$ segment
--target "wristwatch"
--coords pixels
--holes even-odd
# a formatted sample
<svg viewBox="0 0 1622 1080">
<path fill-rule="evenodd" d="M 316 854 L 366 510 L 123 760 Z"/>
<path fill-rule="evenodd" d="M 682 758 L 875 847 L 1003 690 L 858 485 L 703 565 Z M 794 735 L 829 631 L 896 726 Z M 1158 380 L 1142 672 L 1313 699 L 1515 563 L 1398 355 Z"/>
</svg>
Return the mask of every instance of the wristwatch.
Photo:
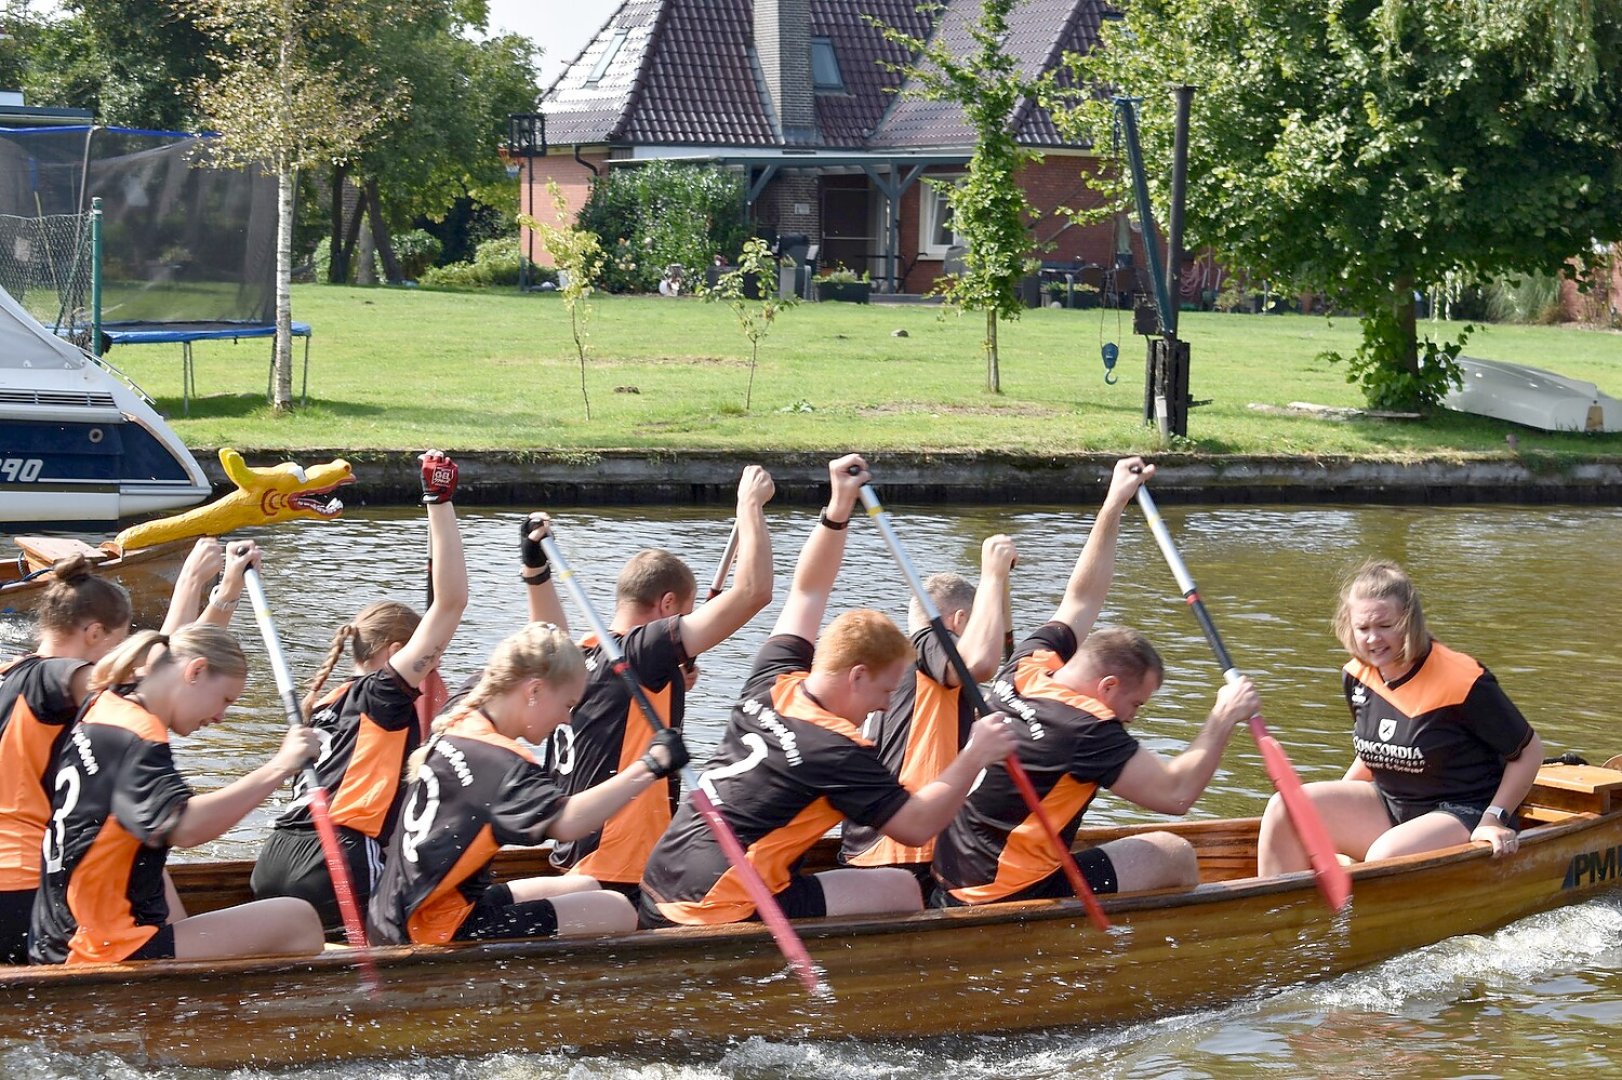
<svg viewBox="0 0 1622 1080">
<path fill-rule="evenodd" d="M 1501 825 L 1506 828 L 1513 828 L 1510 813 L 1502 807 L 1491 805 L 1484 812 L 1483 817 L 1495 817 Z"/>
</svg>

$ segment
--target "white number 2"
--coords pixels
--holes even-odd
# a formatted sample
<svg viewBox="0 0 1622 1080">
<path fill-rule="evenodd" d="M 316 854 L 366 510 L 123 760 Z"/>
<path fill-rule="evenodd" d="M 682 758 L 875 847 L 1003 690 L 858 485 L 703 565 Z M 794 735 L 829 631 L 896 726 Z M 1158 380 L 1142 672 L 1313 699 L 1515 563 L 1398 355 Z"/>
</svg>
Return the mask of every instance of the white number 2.
<svg viewBox="0 0 1622 1080">
<path fill-rule="evenodd" d="M 57 773 L 56 789 L 59 793 L 66 789 L 59 808 L 55 810 L 44 837 L 43 852 L 46 873 L 56 873 L 63 869 L 64 861 L 64 846 L 65 822 L 77 806 L 82 788 L 82 782 L 76 766 L 66 766 Z"/>
<path fill-rule="evenodd" d="M 408 800 L 403 812 L 401 824 L 402 832 L 401 853 L 408 862 L 416 863 L 418 859 L 418 848 L 426 839 L 433 826 L 440 803 L 440 788 L 437 776 L 429 765 L 425 764 L 419 769 L 421 808 L 415 806 L 415 798 Z"/>
<path fill-rule="evenodd" d="M 749 754 L 743 759 L 728 765 L 707 771 L 699 777 L 698 785 L 704 789 L 713 804 L 719 806 L 724 802 L 715 789 L 713 781 L 735 776 L 750 771 L 756 767 L 766 758 L 768 751 L 767 743 L 761 735 L 751 732 L 743 735 L 740 739 L 749 750 Z"/>
</svg>

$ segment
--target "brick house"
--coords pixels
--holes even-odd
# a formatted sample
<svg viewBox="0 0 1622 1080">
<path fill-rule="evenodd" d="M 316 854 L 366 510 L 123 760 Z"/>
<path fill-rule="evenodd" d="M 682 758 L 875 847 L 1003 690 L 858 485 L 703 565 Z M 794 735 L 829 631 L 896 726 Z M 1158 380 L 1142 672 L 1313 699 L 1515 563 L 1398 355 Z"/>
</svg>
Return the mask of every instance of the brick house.
<svg viewBox="0 0 1622 1080">
<path fill-rule="evenodd" d="M 922 293 L 939 277 L 955 242 L 946 205 L 937 185 L 920 181 L 963 174 L 974 142 L 958 107 L 903 94 L 903 76 L 889 67 L 911 59 L 863 18 L 868 14 L 915 37 L 940 40 L 959 56 L 971 45 L 966 28 L 979 14 L 978 0 L 947 0 L 938 11 L 918 12 L 915 0 L 625 0 L 540 99 L 548 150 L 521 163 L 521 208 L 546 211 L 545 184 L 555 180 L 576 212 L 585 203 L 593 175 L 657 158 L 720 164 L 745 173 L 751 221 L 763 233 L 804 234 L 821 247 L 821 263 L 868 271 L 881 290 Z M 1096 265 L 1098 277 L 1136 244 L 1124 218 L 1085 228 L 1071 225 L 1056 209 L 1097 203 L 1082 177 L 1101 163 L 1093 147 L 1065 141 L 1042 105 L 1027 99 L 1010 119 L 1023 143 L 1044 155 L 1020 179 L 1039 215 L 1033 228 L 1041 259 Z M 1017 6 L 1006 46 L 1028 76 L 1057 67 L 1066 52 L 1087 52 L 1112 8 L 1099 0 L 1025 0 Z"/>
</svg>

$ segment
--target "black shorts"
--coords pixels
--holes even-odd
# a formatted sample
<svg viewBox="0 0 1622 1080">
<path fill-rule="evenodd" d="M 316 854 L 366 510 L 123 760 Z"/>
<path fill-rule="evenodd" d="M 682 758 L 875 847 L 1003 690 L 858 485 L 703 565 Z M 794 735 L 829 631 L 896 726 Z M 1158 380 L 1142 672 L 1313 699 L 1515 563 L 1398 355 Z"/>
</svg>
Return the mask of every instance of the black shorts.
<svg viewBox="0 0 1622 1080">
<path fill-rule="evenodd" d="M 510 886 L 498 884 L 487 889 L 451 938 L 455 941 L 476 941 L 555 936 L 558 926 L 556 911 L 550 900 L 514 903 Z"/>
<path fill-rule="evenodd" d="M 785 889 L 774 895 L 786 917 L 792 919 L 825 917 L 827 913 L 825 896 L 821 884 L 814 875 L 796 875 Z M 642 892 L 639 904 L 639 926 L 644 929 L 673 927 L 680 925 L 665 918 L 647 892 Z M 762 921 L 758 910 L 741 921 L 758 922 Z"/>
<path fill-rule="evenodd" d="M 174 924 L 167 924 L 158 929 L 157 933 L 134 952 L 124 959 L 127 961 L 139 961 L 173 959 L 175 954 Z"/>
<path fill-rule="evenodd" d="M 0 892 L 0 964 L 28 964 L 28 943 L 36 889 Z"/>
<path fill-rule="evenodd" d="M 1117 893 L 1119 887 L 1115 868 L 1107 853 L 1100 848 L 1089 848 L 1075 855 L 1077 864 L 1085 881 L 1094 893 L 1102 895 Z M 1041 899 L 1061 899 L 1075 897 L 1075 892 L 1062 867 L 1031 886 L 1001 898 L 996 902 L 1008 902 Z M 951 895 L 944 887 L 937 887 L 930 899 L 931 906 L 942 908 L 972 906 Z"/>
<path fill-rule="evenodd" d="M 1473 833 L 1490 803 L 1484 802 L 1443 801 L 1428 805 L 1399 804 L 1383 793 L 1379 793 L 1393 827 L 1434 812 L 1439 812 L 1451 815 L 1463 824 L 1467 833 Z M 1512 818 L 1511 825 L 1519 829 L 1520 822 Z"/>
<path fill-rule="evenodd" d="M 343 919 L 333 890 L 324 852 L 318 832 L 313 828 L 275 828 L 265 842 L 251 874 L 250 887 L 255 898 L 293 897 L 305 900 L 315 908 L 329 937 L 338 938 L 343 932 Z M 336 831 L 344 853 L 360 916 L 364 921 L 371 894 L 382 868 L 381 850 L 375 840 L 351 829 L 338 827 Z"/>
</svg>

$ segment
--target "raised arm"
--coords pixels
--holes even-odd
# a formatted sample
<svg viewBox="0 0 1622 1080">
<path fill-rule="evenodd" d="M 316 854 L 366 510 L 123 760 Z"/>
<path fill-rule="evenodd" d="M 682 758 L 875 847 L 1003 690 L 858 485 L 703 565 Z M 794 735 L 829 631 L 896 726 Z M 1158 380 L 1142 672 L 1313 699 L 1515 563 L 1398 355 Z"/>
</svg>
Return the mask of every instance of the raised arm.
<svg viewBox="0 0 1622 1080">
<path fill-rule="evenodd" d="M 958 642 L 959 652 L 976 681 L 983 681 L 994 675 L 1000 662 L 1003 642 L 1008 628 L 1004 602 L 1009 573 L 1016 559 L 1015 545 L 1007 535 L 997 534 L 984 541 L 982 548 L 981 573 L 970 615 Z M 959 682 L 955 670 L 948 669 L 946 686 L 955 686 Z"/>
<path fill-rule="evenodd" d="M 769 472 L 759 466 L 751 465 L 745 468 L 739 482 L 736 517 L 738 533 L 737 564 L 732 585 L 692 614 L 682 618 L 681 627 L 684 649 L 689 657 L 695 657 L 719 644 L 742 627 L 770 602 L 773 590 L 773 568 L 770 538 L 762 509 L 776 491 Z"/>
<path fill-rule="evenodd" d="M 567 632 L 568 626 L 563 606 L 552 580 L 552 571 L 540 541 L 550 534 L 550 518 L 545 512 L 532 512 L 520 524 L 520 539 L 521 578 L 525 584 L 525 589 L 529 621 L 550 623 Z"/>
<path fill-rule="evenodd" d="M 848 523 L 855 509 L 861 487 L 871 479 L 865 462 L 859 455 L 849 454 L 830 463 L 831 492 L 827 506 L 803 548 L 796 566 L 789 593 L 772 631 L 773 635 L 794 635 L 809 641 L 816 640 L 843 557 Z"/>
<path fill-rule="evenodd" d="M 1155 466 L 1143 464 L 1141 458 L 1133 457 L 1118 461 L 1113 470 L 1110 488 L 1090 532 L 1067 585 L 1065 596 L 1053 616 L 1053 620 L 1069 625 L 1079 642 L 1086 638 L 1101 611 L 1112 581 L 1120 523 L 1125 507 L 1132 501 L 1139 486 L 1153 475 Z"/>
<path fill-rule="evenodd" d="M 262 552 L 253 541 L 233 541 L 227 547 L 224 572 L 219 583 L 210 593 L 208 602 L 196 622 L 227 628 L 240 601 L 245 583 L 245 574 L 248 568 L 260 568 Z"/>
<path fill-rule="evenodd" d="M 398 675 L 413 687 L 417 687 L 438 662 L 460 622 L 468 601 L 468 583 L 464 552 L 451 501 L 456 489 L 458 470 L 450 458 L 436 451 L 430 451 L 422 457 L 423 500 L 427 508 L 433 558 L 432 579 L 434 598 L 413 635 L 393 658 L 391 664 Z"/>
<path fill-rule="evenodd" d="M 159 632 L 168 635 L 197 620 L 205 591 L 225 565 L 224 547 L 216 537 L 203 537 L 198 539 L 187 556 L 176 578 L 170 604 Z"/>
<path fill-rule="evenodd" d="M 1219 765 L 1221 757 L 1235 727 L 1260 711 L 1259 696 L 1249 678 L 1242 678 L 1219 689 L 1216 703 L 1201 731 L 1184 751 L 1169 760 L 1143 747 L 1129 760 L 1110 791 L 1147 809 L 1175 815 L 1185 814 L 1204 792 Z"/>
</svg>

